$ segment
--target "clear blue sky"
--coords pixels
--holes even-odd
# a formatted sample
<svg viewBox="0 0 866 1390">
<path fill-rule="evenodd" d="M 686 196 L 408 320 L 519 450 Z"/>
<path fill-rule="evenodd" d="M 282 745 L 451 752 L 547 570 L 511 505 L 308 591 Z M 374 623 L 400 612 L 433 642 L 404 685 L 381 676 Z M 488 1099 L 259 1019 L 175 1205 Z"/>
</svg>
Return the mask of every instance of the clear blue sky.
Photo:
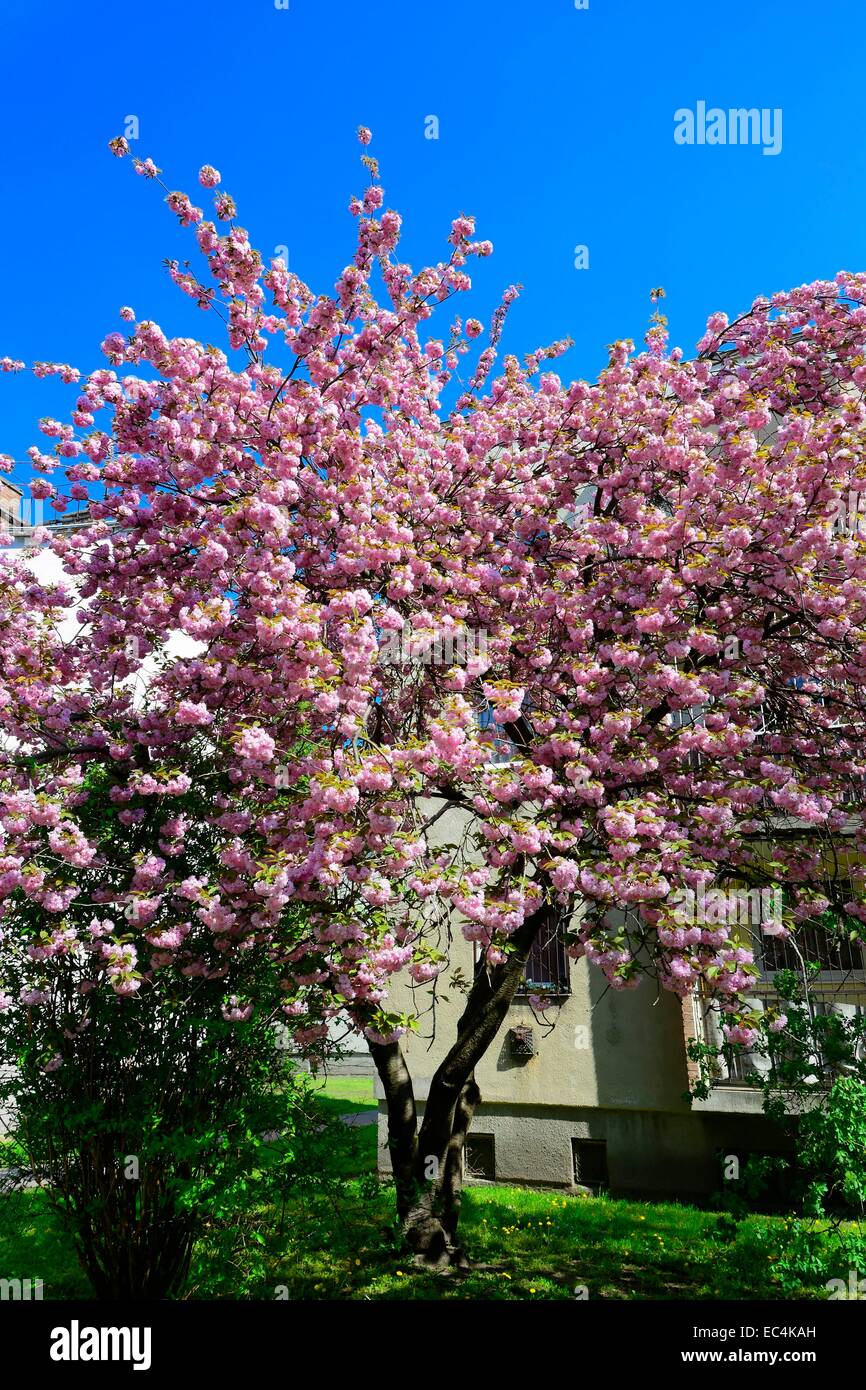
<svg viewBox="0 0 866 1390">
<path fill-rule="evenodd" d="M 195 193 L 198 167 L 212 162 L 239 204 L 239 220 L 266 256 L 287 244 L 291 267 L 318 290 L 329 289 L 352 250 L 353 226 L 346 201 L 365 186 L 354 131 L 359 122 L 372 127 L 388 203 L 404 215 L 406 256 L 415 263 L 440 257 L 452 215 L 471 211 L 495 256 L 476 265 L 473 311 L 486 322 L 503 286 L 519 280 L 525 289 L 509 320 L 503 347 L 519 352 L 570 334 L 576 346 L 559 367 L 565 376 L 595 376 L 610 340 L 645 332 L 651 287 L 665 286 L 673 341 L 691 351 L 711 310 L 740 311 L 757 295 L 866 264 L 866 106 L 862 76 L 866 21 L 864 0 L 733 0 L 709 6 L 693 0 L 591 0 L 585 11 L 566 0 L 292 0 L 284 11 L 268 0 L 138 0 L 136 4 L 3 0 L 0 70 L 3 282 L 0 355 L 71 362 L 85 370 L 105 364 L 97 346 L 125 303 L 171 332 L 219 339 L 217 321 L 201 313 L 169 283 L 161 259 L 195 255 L 194 243 L 161 202 L 161 194 L 105 148 L 131 114 L 141 122 L 134 153 L 157 161 L 169 186 Z M 708 105 L 783 110 L 782 153 L 767 157 L 759 146 L 677 146 L 673 139 L 675 109 Z M 23 376 L 0 378 L 0 450 L 21 457 L 42 414 L 64 415 L 75 389 Z M 589 246 L 590 269 L 574 269 L 574 247 Z M 439 140 L 424 139 L 425 116 L 439 119 Z"/>
</svg>

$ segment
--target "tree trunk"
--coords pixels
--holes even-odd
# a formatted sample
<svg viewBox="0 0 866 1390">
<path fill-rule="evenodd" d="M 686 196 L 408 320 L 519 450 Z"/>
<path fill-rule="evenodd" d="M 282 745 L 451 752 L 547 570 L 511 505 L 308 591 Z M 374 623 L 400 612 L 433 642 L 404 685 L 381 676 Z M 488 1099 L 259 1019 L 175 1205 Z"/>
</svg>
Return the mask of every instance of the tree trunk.
<svg viewBox="0 0 866 1390">
<path fill-rule="evenodd" d="M 416 1135 L 416 1111 L 410 1075 L 398 1043 L 370 1046 L 384 1088 L 388 1109 L 389 1141 L 397 1191 L 397 1207 L 405 1237 L 418 1262 L 436 1268 L 466 1264 L 456 1238 L 462 1194 L 464 1146 L 474 1113 L 482 1097 L 473 1072 L 498 1033 L 522 977 L 532 943 L 549 917 L 550 908 L 546 904 L 527 919 L 508 941 L 511 948 L 504 964 L 490 969 L 481 961 L 458 1025 L 457 1038 L 431 1080 L 420 1130 Z"/>
<path fill-rule="evenodd" d="M 414 1173 L 417 1139 L 416 1135 L 417 1117 L 411 1076 L 398 1043 L 375 1044 L 370 1041 L 368 1045 L 385 1094 L 388 1117 L 388 1143 L 395 1183 L 397 1210 L 401 1220 L 405 1220 L 414 1200 Z"/>
</svg>

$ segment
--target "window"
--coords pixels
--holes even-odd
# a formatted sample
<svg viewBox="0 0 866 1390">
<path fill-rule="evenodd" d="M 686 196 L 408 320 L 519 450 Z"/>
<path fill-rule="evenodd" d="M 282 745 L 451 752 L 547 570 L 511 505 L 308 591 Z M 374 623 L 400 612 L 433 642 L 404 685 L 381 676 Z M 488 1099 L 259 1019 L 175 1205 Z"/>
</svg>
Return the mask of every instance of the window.
<svg viewBox="0 0 866 1390">
<path fill-rule="evenodd" d="M 820 925 L 810 926 L 804 925 L 799 927 L 793 940 L 764 936 L 761 941 L 758 956 L 764 977 L 782 970 L 802 971 L 801 958 L 807 964 L 814 962 L 820 965 L 822 974 L 839 975 L 853 974 L 862 979 L 864 975 L 863 951 L 855 942 L 836 936 Z"/>
<path fill-rule="evenodd" d="M 700 705 L 670 711 L 666 718 L 668 726 L 673 730 L 691 729 L 704 723 L 708 706 Z M 680 753 L 682 771 L 696 772 L 702 765 L 704 757 L 697 748 L 692 748 Z M 678 750 L 678 738 L 674 737 L 669 746 Z"/>
<path fill-rule="evenodd" d="M 838 1015 L 853 1018 L 862 1016 L 864 1005 L 862 1001 L 863 984 L 866 979 L 866 964 L 862 947 L 834 931 L 833 920 L 843 916 L 831 908 L 823 922 L 802 923 L 790 939 L 764 935 L 759 922 L 754 920 L 749 935 L 743 937 L 744 945 L 750 936 L 756 963 L 760 970 L 752 996 L 752 1004 L 759 1012 L 770 1007 L 783 1007 L 774 987 L 774 978 L 780 971 L 789 970 L 802 980 L 803 964 L 816 963 L 820 968 L 810 987 L 810 1006 L 814 1015 Z M 722 1080 L 739 1085 L 755 1074 L 766 1075 L 771 1065 L 767 1056 L 737 1049 L 722 1065 Z M 721 1023 L 715 1007 L 704 1005 L 704 1037 L 716 1046 L 722 1042 Z M 835 895 L 836 899 L 854 896 L 852 885 L 837 880 L 825 890 L 828 897 Z M 826 1058 L 819 1051 L 814 1057 L 817 1074 L 829 1067 Z"/>
<path fill-rule="evenodd" d="M 803 964 L 816 963 L 820 968 L 819 981 L 830 982 L 851 979 L 862 981 L 866 978 L 863 948 L 844 934 L 845 924 L 852 925 L 840 907 L 830 907 L 820 920 L 799 924 L 792 938 L 787 939 L 765 934 L 756 923 L 752 933 L 756 964 L 760 967 L 762 980 L 771 982 L 771 977 L 782 970 L 793 970 L 798 976 L 802 974 Z M 851 880 L 837 878 L 825 886 L 825 897 L 838 904 L 856 896 Z M 762 911 L 762 920 L 767 920 Z"/>
<path fill-rule="evenodd" d="M 608 1186 L 608 1173 L 606 1140 L 580 1139 L 574 1138 L 572 1144 L 574 1181 L 577 1185 L 587 1187 L 597 1191 Z"/>
<path fill-rule="evenodd" d="M 478 1133 L 470 1131 L 464 1144 L 464 1177 L 491 1181 L 495 1181 L 495 1140 L 493 1134 Z"/>
<path fill-rule="evenodd" d="M 514 745 L 503 728 L 496 722 L 492 706 L 488 703 L 484 709 L 476 712 L 476 718 L 478 726 L 483 736 L 483 742 L 489 744 L 491 751 L 490 761 L 496 764 L 502 764 L 510 761 L 514 752 Z"/>
<path fill-rule="evenodd" d="M 564 919 L 561 913 L 553 911 L 549 923 L 542 927 L 532 946 L 524 971 L 524 979 L 517 992 L 519 996 L 539 992 L 562 994 L 570 994 L 570 964 L 565 945 L 559 934 Z"/>
</svg>

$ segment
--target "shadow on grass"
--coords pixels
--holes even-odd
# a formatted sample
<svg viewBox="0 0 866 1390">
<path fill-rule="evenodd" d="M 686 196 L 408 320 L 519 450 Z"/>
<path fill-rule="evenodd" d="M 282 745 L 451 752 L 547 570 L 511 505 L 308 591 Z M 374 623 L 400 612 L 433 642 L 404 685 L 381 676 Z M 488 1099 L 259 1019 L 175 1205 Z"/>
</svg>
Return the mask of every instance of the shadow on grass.
<svg viewBox="0 0 866 1390">
<path fill-rule="evenodd" d="M 460 1230 L 471 1268 L 437 1275 L 416 1269 L 399 1245 L 392 1184 L 378 1182 L 375 1173 L 377 1129 L 372 1125 L 346 1131 L 346 1148 L 333 1160 L 346 1184 L 329 1196 L 314 1188 L 288 1195 L 280 1220 L 264 1210 L 262 1262 L 252 1282 L 244 1281 L 242 1296 L 261 1299 L 322 1300 L 632 1300 L 825 1298 L 827 1277 L 847 1277 L 847 1269 L 835 1270 L 832 1251 L 800 1277 L 779 1274 L 800 1225 L 794 1218 L 753 1216 L 737 1221 L 718 1213 L 670 1203 L 655 1204 L 495 1186 L 466 1189 Z M 6 1277 L 43 1278 L 45 1298 L 88 1297 L 87 1284 L 78 1270 L 71 1241 L 61 1233 L 42 1193 L 34 1191 L 0 1197 L 0 1266 Z M 234 1298 L 239 1287 L 236 1272 L 205 1239 L 198 1247 L 195 1278 L 188 1294 L 194 1298 Z M 356 1113 L 344 1096 L 324 1097 L 337 1114 Z M 238 1211 L 239 1223 L 253 1215 Z M 371 1108 L 356 1100 L 357 1111 Z"/>
</svg>

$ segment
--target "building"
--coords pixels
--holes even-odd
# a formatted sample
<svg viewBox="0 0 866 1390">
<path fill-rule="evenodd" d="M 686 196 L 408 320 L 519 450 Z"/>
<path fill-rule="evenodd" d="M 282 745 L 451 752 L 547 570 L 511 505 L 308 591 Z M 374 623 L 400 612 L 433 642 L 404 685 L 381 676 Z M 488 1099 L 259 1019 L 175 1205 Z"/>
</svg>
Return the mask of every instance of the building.
<svg viewBox="0 0 866 1390">
<path fill-rule="evenodd" d="M 46 515 L 42 501 L 33 501 L 5 477 L 0 475 L 0 531 L 11 535 L 13 548 L 27 548 L 37 527 L 44 527 L 51 531 L 67 531 L 86 524 L 90 521 L 88 504 L 79 504 L 74 511 L 63 513 L 50 512 Z"/>
<path fill-rule="evenodd" d="M 469 1176 L 515 1183 L 694 1199 L 718 1188 L 724 1158 L 785 1151 L 782 1131 L 763 1114 L 761 1092 L 744 1081 L 751 1059 L 741 1058 L 705 1101 L 688 1101 L 688 1089 L 698 1070 L 686 1054 L 689 1040 L 717 1041 L 717 1023 L 697 996 L 682 1000 L 645 979 L 637 990 L 618 992 L 609 988 L 599 968 L 568 958 L 553 924 L 536 945 L 527 966 L 525 988 L 514 1000 L 505 1024 L 475 1073 L 482 1096 L 467 1142 L 466 1163 Z M 808 955 L 825 965 L 813 991 L 817 1008 L 861 1013 L 866 1005 L 866 960 L 861 946 L 830 944 L 813 930 Z M 453 1039 L 465 996 L 447 985 L 447 974 L 440 979 L 435 1031 L 426 1012 L 420 1032 L 402 1039 L 420 1112 L 432 1077 Z M 796 962 L 781 939 L 763 936 L 759 928 L 753 933 L 762 972 L 754 997 L 759 1009 L 773 998 L 773 973 Z M 457 931 L 448 967 L 472 979 L 474 947 Z M 388 1172 L 387 1117 L 379 1080 L 379 1170 Z M 528 995 L 540 987 L 556 1001 L 543 1017 L 532 1008 Z M 455 840 L 454 813 L 447 814 L 432 829 L 442 843 Z M 410 1007 L 407 985 L 397 984 L 392 995 L 393 1007 Z M 415 1008 L 421 1012 L 430 1001 L 430 986 L 415 988 Z"/>
<path fill-rule="evenodd" d="M 0 474 L 0 530 L 7 530 L 11 533 L 21 525 L 22 499 L 21 491 Z"/>
</svg>

